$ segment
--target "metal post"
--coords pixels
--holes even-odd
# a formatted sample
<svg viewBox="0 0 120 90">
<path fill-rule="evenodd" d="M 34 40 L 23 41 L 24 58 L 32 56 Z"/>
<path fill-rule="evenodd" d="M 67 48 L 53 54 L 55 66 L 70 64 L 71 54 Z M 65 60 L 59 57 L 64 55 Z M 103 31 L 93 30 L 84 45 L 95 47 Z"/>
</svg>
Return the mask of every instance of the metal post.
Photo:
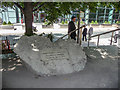
<svg viewBox="0 0 120 90">
<path fill-rule="evenodd" d="M 99 44 L 99 40 L 100 36 L 98 36 L 98 37 L 97 48 Z"/>
<path fill-rule="evenodd" d="M 88 48 L 89 48 L 90 36 L 88 39 Z"/>
<path fill-rule="evenodd" d="M 80 31 L 79 33 L 80 27 L 80 12 L 79 10 L 78 22 L 78 28 L 77 39 L 77 43 L 79 43 L 79 35 Z"/>
<path fill-rule="evenodd" d="M 82 27 L 80 30 L 80 46 L 82 43 Z"/>
<path fill-rule="evenodd" d="M 112 41 L 114 32 L 112 32 L 111 40 L 110 45 L 112 45 Z"/>
</svg>

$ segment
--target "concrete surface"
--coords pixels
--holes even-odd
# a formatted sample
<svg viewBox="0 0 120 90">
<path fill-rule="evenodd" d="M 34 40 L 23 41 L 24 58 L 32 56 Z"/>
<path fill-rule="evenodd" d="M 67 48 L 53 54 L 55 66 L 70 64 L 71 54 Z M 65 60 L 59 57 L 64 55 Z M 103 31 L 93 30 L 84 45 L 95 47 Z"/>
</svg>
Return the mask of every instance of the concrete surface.
<svg viewBox="0 0 120 90">
<path fill-rule="evenodd" d="M 55 28 L 51 29 L 50 28 L 46 29 L 42 29 L 41 24 L 39 23 L 36 23 L 32 24 L 36 27 L 37 27 L 38 32 L 34 32 L 39 35 L 40 34 L 44 32 L 46 34 L 48 34 L 52 32 L 53 33 L 55 38 L 54 39 L 53 41 L 55 41 L 59 38 L 66 34 L 67 34 L 68 30 L 67 28 L 61 28 L 61 30 L 57 24 L 54 24 Z M 12 30 L 0 29 L 0 33 L 4 39 L 4 36 L 8 36 L 11 42 L 14 42 L 12 38 L 11 40 L 11 36 L 13 39 L 13 35 L 15 39 L 15 37 L 21 37 L 19 36 L 24 35 L 25 31 L 26 30 L 22 29 L 22 26 L 18 24 L 17 26 L 17 23 L 14 27 L 18 29 L 16 30 Z M 110 42 L 112 33 L 108 33 L 110 34 L 106 34 L 102 36 L 100 36 L 99 46 L 100 45 L 110 45 Z M 116 27 L 111 27 L 107 28 L 97 27 L 98 28 L 93 28 L 93 35 L 94 35 L 105 32 L 116 29 Z M 99 37 L 95 37 L 94 39 L 93 37 L 91 41 L 90 39 L 90 46 L 96 46 L 97 42 L 97 38 Z M 87 46 L 87 42 L 82 42 L 82 46 L 85 47 Z M 114 43 L 113 41 L 113 45 L 117 45 L 118 47 L 118 43 Z M 89 26 L 87 26 L 87 29 L 89 29 Z M 63 38 L 65 39 L 68 37 Z M 14 38 L 15 42 L 16 42 L 16 41 Z M 113 40 L 114 42 L 114 39 Z"/>
<path fill-rule="evenodd" d="M 4 59 L 3 62 L 3 88 L 117 88 L 118 86 L 118 48 L 114 46 L 102 46 L 104 47 L 94 48 L 95 47 L 89 48 L 91 49 L 85 48 L 84 50 L 86 53 L 88 61 L 86 66 L 84 70 L 77 73 L 75 73 L 64 75 L 57 76 L 43 77 L 35 75 L 31 72 L 25 68 L 24 63 L 18 58 L 20 57 L 11 57 L 8 59 Z"/>
<path fill-rule="evenodd" d="M 2 89 L 2 58 L 0 56 L 0 90 Z M 0 50 L 0 52 L 1 52 L 1 51 Z"/>
</svg>

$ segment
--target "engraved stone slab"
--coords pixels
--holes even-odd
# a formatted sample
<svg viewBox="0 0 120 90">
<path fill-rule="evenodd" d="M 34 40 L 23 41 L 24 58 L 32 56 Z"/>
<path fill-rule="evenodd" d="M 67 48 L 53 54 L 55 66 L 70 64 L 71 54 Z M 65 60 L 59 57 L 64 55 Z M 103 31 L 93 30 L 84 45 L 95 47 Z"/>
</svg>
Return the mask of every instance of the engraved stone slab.
<svg viewBox="0 0 120 90">
<path fill-rule="evenodd" d="M 71 73 L 76 72 L 78 72 L 84 69 L 85 66 L 87 61 L 86 56 L 84 52 L 80 46 L 73 40 L 60 40 L 54 43 L 52 43 L 49 39 L 44 37 L 38 36 L 34 35 L 36 36 L 29 36 L 31 37 L 26 36 L 22 36 L 18 42 L 16 44 L 14 48 L 15 53 L 19 55 L 21 59 L 25 62 L 28 67 L 27 68 L 32 70 L 35 71 L 36 74 L 43 75 L 58 75 Z"/>
<path fill-rule="evenodd" d="M 40 51 L 41 58 L 43 61 L 46 60 L 69 60 L 69 58 L 68 53 L 66 49 L 54 48 L 46 48 L 42 49 L 41 53 Z"/>
</svg>

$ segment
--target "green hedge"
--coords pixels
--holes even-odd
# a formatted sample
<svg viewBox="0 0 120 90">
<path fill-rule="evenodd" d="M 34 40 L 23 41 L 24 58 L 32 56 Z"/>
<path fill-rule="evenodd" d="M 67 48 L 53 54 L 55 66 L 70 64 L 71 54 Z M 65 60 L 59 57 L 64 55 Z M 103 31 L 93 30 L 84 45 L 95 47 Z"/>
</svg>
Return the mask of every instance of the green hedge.
<svg viewBox="0 0 120 90">
<path fill-rule="evenodd" d="M 112 24 L 108 21 L 105 21 L 104 24 Z"/>
<path fill-rule="evenodd" d="M 120 21 L 117 21 L 116 24 L 120 24 Z"/>
<path fill-rule="evenodd" d="M 92 20 L 90 24 L 98 24 L 98 22 L 96 20 L 95 22 L 93 21 Z"/>
<path fill-rule="evenodd" d="M 3 25 L 14 25 L 9 21 L 7 24 L 4 20 Z"/>
</svg>

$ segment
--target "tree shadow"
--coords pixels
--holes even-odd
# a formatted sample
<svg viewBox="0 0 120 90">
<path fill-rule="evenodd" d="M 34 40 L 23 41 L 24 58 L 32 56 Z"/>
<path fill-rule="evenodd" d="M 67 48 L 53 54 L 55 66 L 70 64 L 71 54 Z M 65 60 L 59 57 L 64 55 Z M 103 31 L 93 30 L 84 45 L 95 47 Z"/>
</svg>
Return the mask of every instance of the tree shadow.
<svg viewBox="0 0 120 90">
<path fill-rule="evenodd" d="M 97 58 L 99 60 L 106 60 L 106 59 L 110 60 L 108 59 L 112 60 L 116 60 L 118 57 L 118 48 L 115 46 L 102 46 L 98 47 L 91 47 L 89 48 L 85 47 L 84 50 L 88 58 L 95 59 Z"/>
<path fill-rule="evenodd" d="M 2 71 L 4 72 L 13 71 L 17 72 L 21 70 L 20 68 L 23 68 L 24 64 L 23 66 L 23 62 L 17 54 L 13 53 L 12 53 L 7 56 L 7 57 L 2 59 Z"/>
</svg>

